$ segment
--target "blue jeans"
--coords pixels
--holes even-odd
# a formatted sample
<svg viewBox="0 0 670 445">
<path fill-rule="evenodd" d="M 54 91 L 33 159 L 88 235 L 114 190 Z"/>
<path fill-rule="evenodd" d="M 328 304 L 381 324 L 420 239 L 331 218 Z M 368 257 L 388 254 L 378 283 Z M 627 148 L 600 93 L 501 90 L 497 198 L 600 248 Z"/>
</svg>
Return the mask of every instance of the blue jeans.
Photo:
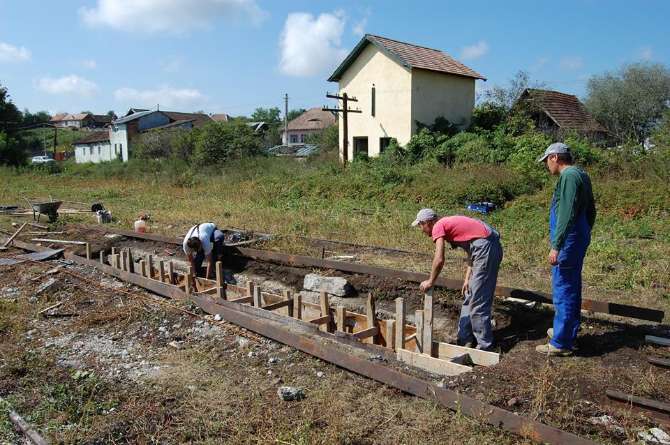
<svg viewBox="0 0 670 445">
<path fill-rule="evenodd" d="M 555 313 L 553 323 L 553 336 L 550 342 L 554 347 L 562 349 L 573 349 L 581 321 L 582 281 L 582 271 L 585 254 L 590 243 L 591 229 L 588 223 L 584 212 L 578 216 L 574 225 L 568 229 L 568 233 L 558 255 L 558 264 L 552 267 L 552 297 Z M 555 205 L 552 205 L 550 213 L 550 231 L 553 236 L 556 224 L 556 218 Z"/>
<path fill-rule="evenodd" d="M 471 273 L 468 283 L 468 287 L 461 310 L 459 322 L 458 341 L 460 345 L 476 340 L 478 349 L 490 349 L 493 345 L 493 335 L 491 321 L 493 303 L 499 267 L 503 257 L 503 252 L 498 233 L 492 229 L 489 237 L 474 240 L 470 243 Z"/>
</svg>

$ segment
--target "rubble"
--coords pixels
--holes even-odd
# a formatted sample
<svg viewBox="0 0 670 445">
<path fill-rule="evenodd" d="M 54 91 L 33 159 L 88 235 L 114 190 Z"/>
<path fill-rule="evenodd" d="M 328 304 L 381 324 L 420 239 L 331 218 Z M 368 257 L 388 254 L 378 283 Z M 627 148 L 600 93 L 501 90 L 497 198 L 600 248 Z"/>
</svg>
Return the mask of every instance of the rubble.
<svg viewBox="0 0 670 445">
<path fill-rule="evenodd" d="M 347 296 L 352 294 L 354 290 L 350 283 L 345 278 L 339 277 L 328 277 L 315 274 L 307 274 L 304 278 L 303 289 L 316 292 L 326 292 L 329 294 L 342 297 Z"/>
<path fill-rule="evenodd" d="M 277 393 L 280 399 L 284 401 L 298 401 L 304 399 L 305 395 L 303 389 L 299 388 L 286 386 L 278 387 Z"/>
<path fill-rule="evenodd" d="M 638 438 L 644 441 L 645 444 L 651 444 L 658 445 L 656 444 L 665 445 L 670 445 L 670 435 L 661 429 L 659 428 L 652 428 L 647 431 L 642 431 L 638 433 Z"/>
</svg>

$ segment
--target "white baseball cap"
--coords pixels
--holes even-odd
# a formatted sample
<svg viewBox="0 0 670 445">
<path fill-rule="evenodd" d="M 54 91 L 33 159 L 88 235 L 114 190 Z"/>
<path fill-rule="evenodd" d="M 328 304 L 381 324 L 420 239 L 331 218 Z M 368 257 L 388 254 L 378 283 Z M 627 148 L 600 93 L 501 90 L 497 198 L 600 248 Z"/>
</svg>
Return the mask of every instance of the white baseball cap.
<svg viewBox="0 0 670 445">
<path fill-rule="evenodd" d="M 554 154 L 570 154 L 570 150 L 569 146 L 564 143 L 560 142 L 556 142 L 548 146 L 543 155 L 537 158 L 538 163 L 544 162 L 549 155 Z"/>
<path fill-rule="evenodd" d="M 419 223 L 432 220 L 437 219 L 438 216 L 435 211 L 429 208 L 424 208 L 419 211 L 415 219 L 412 223 L 412 226 L 416 226 L 420 224 Z"/>
</svg>

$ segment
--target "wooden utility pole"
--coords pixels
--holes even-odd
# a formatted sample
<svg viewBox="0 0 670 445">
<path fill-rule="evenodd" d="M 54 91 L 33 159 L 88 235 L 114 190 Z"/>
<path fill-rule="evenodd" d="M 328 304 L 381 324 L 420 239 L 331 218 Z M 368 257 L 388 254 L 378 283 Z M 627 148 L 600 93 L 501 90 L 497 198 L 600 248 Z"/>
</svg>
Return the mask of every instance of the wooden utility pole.
<svg viewBox="0 0 670 445">
<path fill-rule="evenodd" d="M 286 92 L 284 99 L 285 110 L 284 117 L 284 138 L 283 145 L 287 145 L 289 144 L 288 133 L 288 95 Z"/>
<path fill-rule="evenodd" d="M 322 111 L 329 111 L 338 113 L 342 113 L 343 125 L 343 165 L 346 166 L 348 159 L 348 113 L 361 113 L 361 109 L 349 109 L 348 104 L 350 102 L 359 102 L 355 97 L 349 97 L 346 92 L 341 95 L 327 93 L 326 97 L 343 101 L 342 102 L 342 108 L 331 108 L 323 107 Z"/>
</svg>

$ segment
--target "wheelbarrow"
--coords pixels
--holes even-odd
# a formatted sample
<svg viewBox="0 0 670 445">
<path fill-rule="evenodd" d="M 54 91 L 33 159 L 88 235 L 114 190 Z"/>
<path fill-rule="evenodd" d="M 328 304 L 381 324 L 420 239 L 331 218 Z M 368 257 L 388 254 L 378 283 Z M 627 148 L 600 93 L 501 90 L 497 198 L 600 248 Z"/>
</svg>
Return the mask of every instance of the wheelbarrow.
<svg viewBox="0 0 670 445">
<path fill-rule="evenodd" d="M 57 211 L 62 204 L 62 201 L 58 201 L 40 202 L 36 203 L 29 201 L 28 202 L 32 208 L 33 214 L 33 220 L 39 222 L 39 219 L 42 214 L 49 216 L 49 222 L 55 222 L 58 217 Z"/>
</svg>

